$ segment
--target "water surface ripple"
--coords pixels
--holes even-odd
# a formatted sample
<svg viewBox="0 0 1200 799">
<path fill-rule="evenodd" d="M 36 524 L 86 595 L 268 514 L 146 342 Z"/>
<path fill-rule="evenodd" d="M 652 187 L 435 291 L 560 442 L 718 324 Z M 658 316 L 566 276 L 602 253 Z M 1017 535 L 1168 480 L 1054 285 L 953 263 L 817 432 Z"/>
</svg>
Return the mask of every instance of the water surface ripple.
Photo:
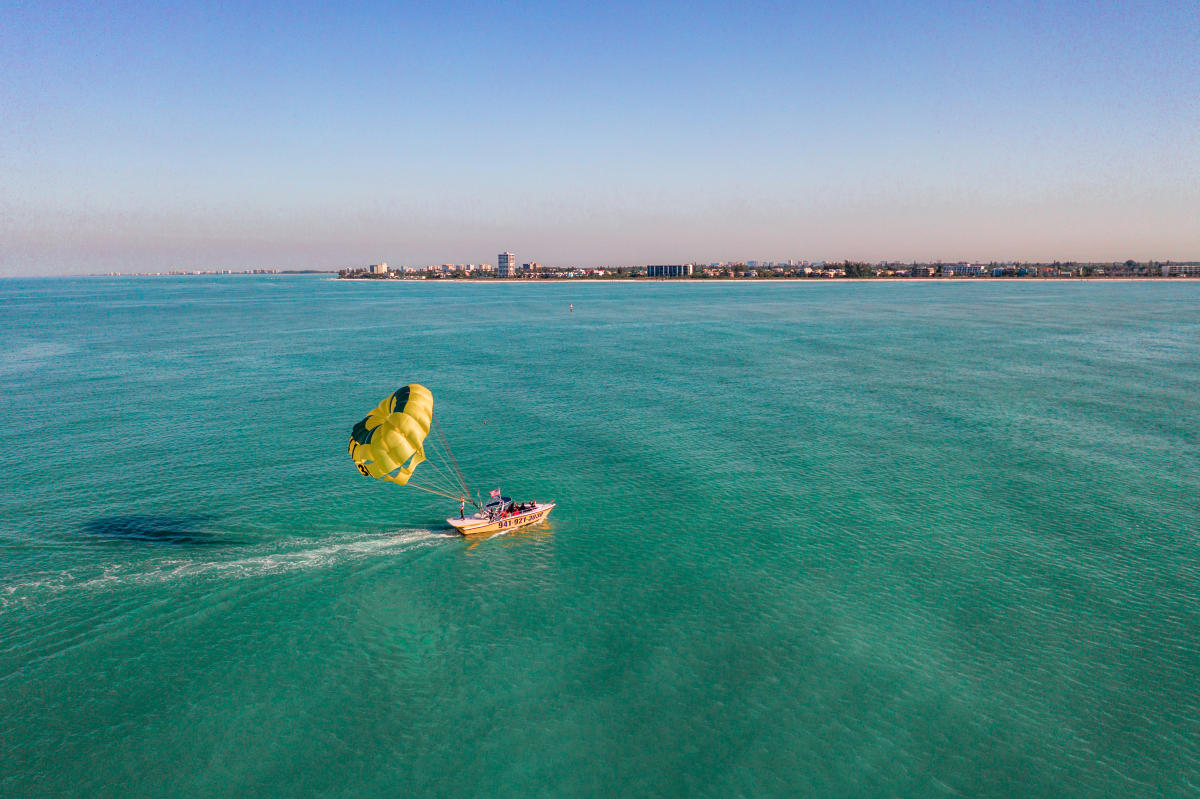
<svg viewBox="0 0 1200 799">
<path fill-rule="evenodd" d="M 311 276 L 0 281 L 0 795 L 11 796 L 939 796 L 1197 796 L 1200 788 L 1200 283 L 926 282 L 897 283 L 448 285 L 344 283 Z M 481 488 L 562 503 L 545 528 L 476 543 L 446 534 L 447 502 L 360 477 L 344 453 L 349 427 L 388 391 L 409 380 L 430 385 L 462 466 Z"/>
</svg>

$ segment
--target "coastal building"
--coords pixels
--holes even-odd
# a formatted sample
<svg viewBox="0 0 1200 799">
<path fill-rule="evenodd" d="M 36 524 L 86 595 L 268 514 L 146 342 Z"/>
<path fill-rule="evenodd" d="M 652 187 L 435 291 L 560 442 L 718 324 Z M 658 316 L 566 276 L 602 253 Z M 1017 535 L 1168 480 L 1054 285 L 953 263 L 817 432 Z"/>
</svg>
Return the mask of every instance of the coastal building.
<svg viewBox="0 0 1200 799">
<path fill-rule="evenodd" d="M 375 274 L 384 275 L 388 273 L 388 266 L 386 262 L 376 264 L 372 264 L 369 270 L 371 274 Z"/>
<path fill-rule="evenodd" d="M 503 252 L 498 255 L 497 268 L 497 276 L 501 278 L 507 278 L 513 276 L 515 272 L 515 254 L 511 252 Z"/>
<path fill-rule="evenodd" d="M 693 264 L 683 264 L 681 265 L 648 265 L 646 268 L 646 273 L 648 277 L 689 277 L 693 275 Z"/>
<path fill-rule="evenodd" d="M 1162 272 L 1162 276 L 1167 277 L 1177 276 L 1200 277 L 1200 264 L 1164 264 L 1161 268 Z"/>
<path fill-rule="evenodd" d="M 983 274 L 983 266 L 978 264 L 960 263 L 944 264 L 939 266 L 941 276 L 979 276 Z"/>
</svg>

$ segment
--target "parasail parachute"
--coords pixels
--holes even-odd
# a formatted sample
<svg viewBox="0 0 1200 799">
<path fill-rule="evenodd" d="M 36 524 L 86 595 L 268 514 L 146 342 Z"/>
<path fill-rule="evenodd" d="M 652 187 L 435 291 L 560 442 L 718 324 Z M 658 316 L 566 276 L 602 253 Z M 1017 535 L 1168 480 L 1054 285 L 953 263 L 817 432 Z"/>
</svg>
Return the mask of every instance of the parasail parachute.
<svg viewBox="0 0 1200 799">
<path fill-rule="evenodd" d="M 470 497 L 469 492 L 446 441 L 434 419 L 432 394 L 428 388 L 414 383 L 400 388 L 386 398 L 352 429 L 348 451 L 362 475 L 414 487 L 455 499 Z M 425 443 L 431 429 L 435 429 L 450 460 L 443 468 L 430 461 L 435 472 L 425 479 L 431 485 L 422 485 L 410 481 L 417 466 L 427 460 Z"/>
<path fill-rule="evenodd" d="M 407 483 L 417 465 L 425 460 L 424 441 L 432 425 L 433 397 L 428 389 L 418 384 L 411 384 L 399 389 L 385 399 L 353 428 L 348 451 L 362 474 L 403 485 Z"/>
</svg>

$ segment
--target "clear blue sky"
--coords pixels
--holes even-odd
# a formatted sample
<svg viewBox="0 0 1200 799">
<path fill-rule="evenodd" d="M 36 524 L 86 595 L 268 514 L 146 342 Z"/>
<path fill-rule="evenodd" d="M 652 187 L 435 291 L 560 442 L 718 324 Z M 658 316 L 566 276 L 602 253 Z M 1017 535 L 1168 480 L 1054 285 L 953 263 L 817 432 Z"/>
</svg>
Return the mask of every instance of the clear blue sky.
<svg viewBox="0 0 1200 799">
<path fill-rule="evenodd" d="M 385 259 L 394 264 L 493 262 L 501 249 L 550 264 L 616 264 L 744 259 L 1200 259 L 1200 2 L 595 3 L 123 4 L 4 2 L 0 14 L 0 274 L 268 266 L 330 268 Z"/>
</svg>

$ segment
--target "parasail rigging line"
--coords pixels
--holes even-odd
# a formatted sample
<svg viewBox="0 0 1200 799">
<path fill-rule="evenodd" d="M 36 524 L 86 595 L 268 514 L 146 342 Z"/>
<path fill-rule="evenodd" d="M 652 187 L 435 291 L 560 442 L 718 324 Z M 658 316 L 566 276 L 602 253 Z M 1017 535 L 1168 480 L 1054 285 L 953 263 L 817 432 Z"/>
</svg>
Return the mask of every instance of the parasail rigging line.
<svg viewBox="0 0 1200 799">
<path fill-rule="evenodd" d="M 411 480 L 409 480 L 406 485 L 456 501 L 460 500 L 460 496 L 416 483 Z"/>
<path fill-rule="evenodd" d="M 426 447 L 425 452 L 431 457 L 427 457 L 426 462 L 432 466 L 440 479 L 436 481 L 439 487 L 445 490 L 458 492 L 463 496 L 469 496 L 470 492 L 465 485 L 455 479 L 454 475 L 448 474 L 449 466 L 445 461 L 445 453 L 439 452 L 435 447 Z M 435 480 L 429 480 L 430 484 L 434 484 Z M 443 463 L 437 462 L 439 457 Z M 434 476 L 430 474 L 427 479 Z"/>
<path fill-rule="evenodd" d="M 428 461 L 436 471 L 437 475 L 445 485 L 450 487 L 455 490 L 461 489 L 454 476 L 449 473 L 449 467 L 445 465 L 444 460 L 439 462 L 431 458 Z M 433 448 L 427 447 L 426 451 L 434 455 L 434 457 L 444 457 Z"/>
<path fill-rule="evenodd" d="M 445 435 L 441 428 L 436 415 L 432 415 L 432 419 L 436 435 L 449 458 L 450 462 L 453 467 L 455 473 L 458 477 L 459 483 L 463 489 L 465 494 L 470 494 L 466 479 L 461 470 Z"/>
<path fill-rule="evenodd" d="M 435 485 L 446 490 L 456 490 L 454 482 L 450 477 L 437 462 L 433 457 L 437 455 L 429 446 L 423 449 L 425 456 L 425 462 L 435 471 L 426 474 L 425 480 L 431 485 Z"/>
<path fill-rule="evenodd" d="M 436 486 L 442 490 L 455 492 L 457 499 L 468 501 L 476 508 L 481 508 L 482 504 L 473 496 L 460 469 L 454 468 L 453 474 L 446 474 L 451 468 L 450 462 L 454 459 L 453 453 L 449 446 L 448 441 L 438 426 L 435 438 L 427 439 L 425 451 L 428 456 L 426 462 L 430 464 L 441 479 L 436 482 Z M 434 475 L 430 473 L 426 478 L 430 485 L 434 485 L 435 481 L 428 479 Z M 434 442 L 440 438 L 440 446 L 434 446 Z"/>
</svg>

